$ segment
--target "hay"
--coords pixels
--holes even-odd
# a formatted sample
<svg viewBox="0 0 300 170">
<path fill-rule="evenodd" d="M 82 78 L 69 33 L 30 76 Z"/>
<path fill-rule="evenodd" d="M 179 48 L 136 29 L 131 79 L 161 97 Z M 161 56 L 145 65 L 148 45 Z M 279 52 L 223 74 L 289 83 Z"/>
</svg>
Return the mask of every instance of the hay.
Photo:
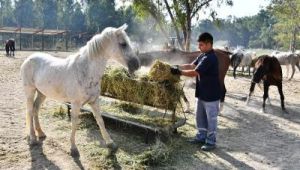
<svg viewBox="0 0 300 170">
<path fill-rule="evenodd" d="M 131 77 L 126 69 L 121 67 L 115 67 L 117 68 L 109 67 L 106 69 L 101 82 L 101 95 L 102 95 L 126 101 L 140 104 L 147 105 L 159 108 L 171 110 L 175 110 L 178 102 L 180 101 L 180 97 L 183 95 L 183 91 L 182 86 L 179 82 L 180 79 L 170 73 L 170 66 L 159 61 L 156 61 L 149 73 L 149 75 L 144 75 L 137 77 Z"/>
<path fill-rule="evenodd" d="M 171 66 L 169 64 L 162 62 L 158 60 L 156 60 L 152 66 L 149 73 L 149 79 L 152 81 L 162 82 L 163 81 L 169 81 L 175 83 L 179 82 L 180 81 L 180 77 L 179 75 L 175 75 L 171 74 L 170 70 Z"/>
<path fill-rule="evenodd" d="M 170 148 L 165 144 L 158 140 L 157 140 L 155 144 L 142 153 L 137 156 L 136 158 L 138 161 L 138 163 L 149 166 L 155 166 L 166 163 L 169 160 L 171 152 L 172 152 L 171 148 Z"/>
</svg>

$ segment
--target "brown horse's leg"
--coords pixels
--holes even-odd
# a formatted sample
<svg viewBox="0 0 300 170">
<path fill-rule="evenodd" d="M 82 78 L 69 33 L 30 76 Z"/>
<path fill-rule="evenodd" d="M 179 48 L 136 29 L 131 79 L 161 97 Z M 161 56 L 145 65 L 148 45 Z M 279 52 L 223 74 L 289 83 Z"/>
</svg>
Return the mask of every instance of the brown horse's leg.
<svg viewBox="0 0 300 170">
<path fill-rule="evenodd" d="M 284 97 L 282 89 L 282 82 L 281 82 L 277 84 L 279 95 L 280 93 L 281 105 L 282 110 L 286 111 L 284 110 L 287 110 L 285 108 L 284 101 Z"/>
<path fill-rule="evenodd" d="M 247 99 L 246 104 L 248 104 L 250 100 L 250 98 L 255 88 L 255 83 L 253 82 L 251 82 L 250 90 L 248 91 L 250 91 Z"/>
<path fill-rule="evenodd" d="M 270 84 L 269 86 L 269 83 L 265 82 L 264 83 L 264 89 L 263 100 L 262 111 L 265 112 L 265 104 L 266 100 L 269 96 L 268 93 Z"/>
<path fill-rule="evenodd" d="M 5 47 L 6 51 L 6 56 L 9 56 L 9 48 L 7 47 Z"/>
<path fill-rule="evenodd" d="M 220 104 L 220 112 L 222 112 L 225 99 L 225 96 L 227 91 L 224 83 L 221 87 L 221 91 Z"/>
</svg>

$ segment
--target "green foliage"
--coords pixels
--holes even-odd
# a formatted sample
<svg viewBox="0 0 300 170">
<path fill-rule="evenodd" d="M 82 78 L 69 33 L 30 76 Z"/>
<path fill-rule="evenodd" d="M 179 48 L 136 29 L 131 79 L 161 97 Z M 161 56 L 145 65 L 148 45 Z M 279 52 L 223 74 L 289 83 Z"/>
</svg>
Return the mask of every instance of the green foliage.
<svg viewBox="0 0 300 170">
<path fill-rule="evenodd" d="M 85 15 L 82 10 L 82 6 L 77 2 L 72 6 L 74 7 L 74 11 L 72 12 L 71 19 L 70 17 L 71 22 L 69 26 L 69 29 L 75 32 L 85 32 L 87 28 L 86 27 L 86 22 Z"/>
<path fill-rule="evenodd" d="M 34 18 L 34 14 L 33 11 L 34 5 L 32 0 L 18 0 L 20 1 L 15 1 L 15 9 L 14 13 L 17 21 L 17 25 L 23 27 L 33 27 L 33 22 L 32 18 Z"/>
<path fill-rule="evenodd" d="M 204 32 L 208 30 L 212 33 L 215 38 L 215 41 L 222 40 L 227 40 L 231 46 L 235 46 L 240 45 L 247 47 L 254 48 L 273 48 L 275 44 L 273 26 L 275 24 L 275 20 L 269 11 L 262 10 L 256 15 L 251 17 L 235 18 L 230 17 L 226 19 L 219 20 L 217 25 L 215 21 L 205 20 L 201 21 L 194 29 L 194 33 L 193 37 L 196 38 L 200 32 Z"/>
<path fill-rule="evenodd" d="M 113 1 L 99 0 L 95 0 L 93 1 L 87 1 L 86 3 L 87 7 L 86 12 L 86 17 L 88 29 L 93 32 L 101 32 L 105 27 L 112 26 L 119 26 L 117 22 L 118 17 L 117 13 L 115 9 L 115 2 Z"/>
<path fill-rule="evenodd" d="M 12 4 L 12 0 L 0 0 L 0 26 L 14 26 L 16 23 L 15 18 L 11 16 L 14 16 L 14 10 Z"/>
<path fill-rule="evenodd" d="M 277 34 L 275 38 L 280 44 L 282 46 L 286 49 L 290 48 L 290 50 L 295 50 L 296 46 L 299 41 L 300 17 L 300 0 L 284 0 L 286 1 L 278 0 L 272 0 L 272 4 L 271 4 L 270 8 L 276 18 L 278 22 L 276 23 L 274 28 Z"/>
</svg>

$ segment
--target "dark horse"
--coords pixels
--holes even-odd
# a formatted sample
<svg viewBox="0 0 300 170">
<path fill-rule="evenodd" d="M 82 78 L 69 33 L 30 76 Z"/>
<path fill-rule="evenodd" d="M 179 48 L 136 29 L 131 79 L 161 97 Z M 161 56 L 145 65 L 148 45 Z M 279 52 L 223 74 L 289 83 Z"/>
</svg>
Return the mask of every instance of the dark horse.
<svg viewBox="0 0 300 170">
<path fill-rule="evenodd" d="M 150 66 L 154 60 L 159 59 L 163 61 L 166 61 L 172 64 L 183 64 L 190 63 L 196 59 L 201 53 L 200 51 L 188 52 L 183 51 L 175 49 L 174 50 L 168 51 L 155 51 L 143 53 L 138 54 L 140 61 L 142 66 Z M 214 49 L 214 51 L 218 59 L 219 65 L 219 80 L 221 84 L 222 93 L 221 95 L 221 99 L 220 110 L 221 112 L 224 103 L 226 91 L 226 88 L 224 82 L 225 76 L 228 70 L 230 63 L 230 59 L 229 55 L 233 54 L 232 53 L 219 49 Z M 184 100 L 187 101 L 186 97 Z"/>
<path fill-rule="evenodd" d="M 14 56 L 15 46 L 15 41 L 12 39 L 8 39 L 10 40 L 6 40 L 5 47 L 6 52 L 6 56 Z"/>
<path fill-rule="evenodd" d="M 265 102 L 268 97 L 269 86 L 273 85 L 277 86 L 281 101 L 281 107 L 283 111 L 283 113 L 287 113 L 285 109 L 284 102 L 284 97 L 282 89 L 282 70 L 279 62 L 277 58 L 275 57 L 271 57 L 267 55 L 263 55 L 258 58 L 258 59 L 255 64 L 255 71 L 252 79 L 249 96 L 248 95 L 247 103 L 248 103 L 253 92 L 255 87 L 255 84 L 261 82 L 259 81 L 263 80 L 264 90 L 263 99 L 263 103 L 262 107 L 264 113 L 265 111 Z"/>
</svg>

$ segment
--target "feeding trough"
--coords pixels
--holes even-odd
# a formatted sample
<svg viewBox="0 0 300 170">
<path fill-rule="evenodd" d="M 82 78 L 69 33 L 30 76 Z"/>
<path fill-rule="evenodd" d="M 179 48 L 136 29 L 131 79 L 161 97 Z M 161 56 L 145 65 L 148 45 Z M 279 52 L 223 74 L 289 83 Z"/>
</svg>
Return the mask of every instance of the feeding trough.
<svg viewBox="0 0 300 170">
<path fill-rule="evenodd" d="M 135 127 L 143 129 L 146 131 L 146 141 L 147 143 L 149 133 L 159 134 L 165 136 L 169 136 L 171 133 L 176 132 L 177 128 L 184 125 L 186 121 L 185 116 L 179 116 L 178 114 L 182 108 L 181 100 L 184 96 L 183 87 L 180 81 L 180 77 L 176 75 L 172 75 L 170 72 L 170 65 L 159 61 L 155 61 L 148 74 L 132 77 L 127 70 L 121 67 L 109 67 L 106 69 L 101 82 L 101 95 L 107 97 L 115 99 L 119 101 L 124 101 L 127 103 L 132 103 L 137 104 L 145 109 L 144 106 L 162 110 L 164 113 L 160 115 L 152 116 L 149 114 L 132 114 L 125 116 L 115 111 L 105 112 L 101 112 L 104 118 Z M 89 109 L 83 109 L 82 111 L 89 111 Z M 105 101 L 104 97 L 100 97 Z M 67 106 L 70 110 L 70 105 Z"/>
</svg>

